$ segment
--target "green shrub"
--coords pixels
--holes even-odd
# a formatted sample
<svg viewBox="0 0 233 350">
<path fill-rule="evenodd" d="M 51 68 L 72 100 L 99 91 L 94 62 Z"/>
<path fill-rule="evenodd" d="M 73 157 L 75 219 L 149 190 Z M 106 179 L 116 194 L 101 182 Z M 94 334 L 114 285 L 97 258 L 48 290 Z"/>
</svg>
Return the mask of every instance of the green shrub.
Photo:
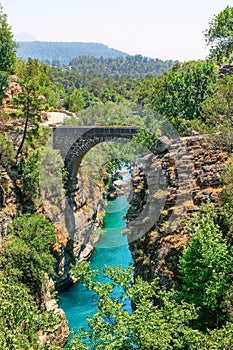
<svg viewBox="0 0 233 350">
<path fill-rule="evenodd" d="M 41 155 L 42 149 L 38 149 L 28 157 L 24 164 L 22 166 L 22 172 L 21 176 L 22 184 L 22 189 L 24 202 L 32 202 L 35 209 L 36 208 L 41 204 L 39 197 L 40 192 L 39 187 L 40 163 L 41 159 Z"/>
<path fill-rule="evenodd" d="M 4 249 L 3 264 L 6 275 L 12 277 L 16 280 L 25 284 L 36 297 L 39 302 L 41 298 L 41 291 L 45 273 L 53 273 L 54 267 L 55 259 L 51 253 L 51 244 L 55 242 L 55 233 L 53 224 L 43 218 L 41 214 L 36 213 L 31 215 L 29 214 L 21 215 L 15 218 L 9 227 Z"/>
<path fill-rule="evenodd" d="M 0 274 L 0 320 L 1 318 L 0 327 L 0 349 L 8 350 L 17 349 L 31 350 L 32 349 L 40 349 L 39 345 L 38 332 L 55 326 L 59 321 L 59 317 L 49 312 L 43 312 L 39 311 L 35 302 L 30 294 L 28 289 L 25 285 L 18 283 L 10 277 L 6 278 Z"/>
<path fill-rule="evenodd" d="M 12 165 L 15 158 L 15 154 L 14 145 L 13 146 L 12 142 L 8 141 L 3 134 L 0 134 L 0 165 L 4 167 L 5 169 L 9 170 L 10 166 Z"/>
<path fill-rule="evenodd" d="M 180 271 L 182 275 L 182 280 L 184 284 L 183 288 L 183 292 L 190 302 L 195 304 L 196 306 L 200 306 L 216 312 L 221 309 L 221 305 L 227 293 L 231 278 L 233 263 L 233 258 L 218 226 L 215 224 L 213 210 L 209 205 L 205 211 L 191 219 L 188 225 L 193 231 L 191 240 L 189 244 L 184 250 L 180 262 Z"/>
</svg>

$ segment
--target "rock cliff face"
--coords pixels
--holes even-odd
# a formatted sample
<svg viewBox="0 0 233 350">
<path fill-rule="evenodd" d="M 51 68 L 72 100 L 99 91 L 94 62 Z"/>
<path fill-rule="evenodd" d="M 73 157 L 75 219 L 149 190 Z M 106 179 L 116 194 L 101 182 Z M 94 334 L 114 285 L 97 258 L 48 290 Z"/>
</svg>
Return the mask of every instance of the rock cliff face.
<svg viewBox="0 0 233 350">
<path fill-rule="evenodd" d="M 52 294 L 54 290 L 54 281 L 46 275 L 43 287 L 44 301 L 44 309 L 50 312 L 59 317 L 60 321 L 55 327 L 51 328 L 44 329 L 38 332 L 40 346 L 43 350 L 49 344 L 63 346 L 68 340 L 70 332 L 64 311 L 58 307 L 57 301 L 53 298 Z"/>
<path fill-rule="evenodd" d="M 63 220 L 60 219 L 56 229 L 57 235 L 57 243 L 55 247 L 58 262 L 57 265 L 58 278 L 55 279 L 56 283 L 56 289 L 59 290 L 65 288 L 73 283 L 73 281 L 69 274 L 69 270 L 77 258 L 85 260 L 89 258 L 93 251 L 94 247 L 100 236 L 100 228 L 102 227 L 106 201 L 103 198 L 104 187 L 101 181 L 97 183 L 94 189 L 93 189 L 88 180 L 89 179 L 82 174 L 78 176 L 78 182 L 75 195 L 72 199 L 72 204 L 75 199 L 75 205 L 72 209 L 69 205 L 65 210 L 65 213 L 61 213 Z"/>
<path fill-rule="evenodd" d="M 221 200 L 222 187 L 220 177 L 220 173 L 227 159 L 227 153 L 213 148 L 204 137 L 195 136 L 183 138 L 170 143 L 163 140 L 153 148 L 154 154 L 148 155 L 134 175 L 132 181 L 133 186 L 129 211 L 127 215 L 128 223 L 127 230 L 132 254 L 135 264 L 135 274 L 142 276 L 146 281 L 158 277 L 162 285 L 170 286 L 177 282 L 178 273 L 177 269 L 180 252 L 190 239 L 189 235 L 180 233 L 180 217 L 184 214 L 190 216 L 194 212 L 199 210 L 200 204 L 209 200 L 218 206 Z"/>
<path fill-rule="evenodd" d="M 7 233 L 7 226 L 8 224 L 16 214 L 20 211 L 20 207 L 18 203 L 17 204 L 17 200 L 15 192 L 15 187 L 7 172 L 4 168 L 0 166 L 0 252 L 3 246 L 4 239 Z"/>
</svg>

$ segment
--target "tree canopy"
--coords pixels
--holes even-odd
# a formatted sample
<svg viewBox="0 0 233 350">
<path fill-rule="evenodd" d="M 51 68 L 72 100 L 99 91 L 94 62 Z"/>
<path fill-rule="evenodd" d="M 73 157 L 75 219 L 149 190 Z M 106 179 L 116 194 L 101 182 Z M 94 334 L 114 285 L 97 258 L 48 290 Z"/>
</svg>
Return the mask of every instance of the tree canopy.
<svg viewBox="0 0 233 350">
<path fill-rule="evenodd" d="M 92 272 L 88 270 L 88 266 L 77 265 L 74 275 L 82 278 L 86 281 L 88 288 L 92 289 L 99 297 L 98 311 L 92 318 L 88 318 L 90 330 L 82 330 L 81 334 L 77 335 L 73 338 L 68 346 L 71 350 L 95 348 L 96 349 L 123 350 L 138 349 L 142 350 L 155 349 L 161 350 L 175 349 L 192 350 L 219 349 L 230 350 L 233 338 L 232 327 L 232 323 L 227 322 L 221 327 L 217 327 L 213 330 L 208 330 L 204 332 L 197 327 L 196 321 L 198 317 L 199 309 L 193 304 L 181 299 L 178 291 L 171 290 L 169 291 L 160 287 L 156 279 L 151 282 L 144 281 L 139 277 L 133 280 L 133 275 L 131 269 L 122 270 L 119 266 L 113 268 L 109 267 L 105 267 L 105 275 L 111 280 L 103 284 L 94 280 L 96 276 L 96 271 Z M 125 310 L 124 305 L 127 298 L 130 298 L 134 306 L 132 314 Z M 196 261 L 195 259 L 192 261 L 195 266 Z M 113 289 L 118 285 L 117 291 Z M 122 289 L 119 292 L 119 284 Z"/>
<path fill-rule="evenodd" d="M 192 61 L 181 64 L 175 64 L 167 73 L 155 80 L 152 90 L 152 96 L 149 105 L 156 111 L 173 122 L 178 131 L 182 131 L 183 124 L 185 120 L 191 120 L 201 118 L 202 105 L 203 101 L 209 96 L 211 96 L 213 87 L 217 79 L 217 72 L 213 64 L 206 60 L 204 61 Z"/>
<path fill-rule="evenodd" d="M 8 86 L 8 75 L 12 73 L 13 72 L 16 59 L 16 48 L 17 46 L 13 39 L 13 35 L 11 31 L 11 27 L 8 24 L 7 19 L 7 15 L 3 13 L 3 9 L 1 5 L 0 3 L 0 103 L 1 101 L 4 89 Z"/>
<path fill-rule="evenodd" d="M 3 9 L 1 5 L 0 6 L 0 71 L 4 71 L 8 73 L 12 73 L 14 69 L 14 66 L 16 58 L 16 48 L 17 46 L 13 39 L 13 35 L 10 27 L 7 22 L 7 15 L 3 13 Z"/>
<path fill-rule="evenodd" d="M 210 48 L 210 57 L 214 59 L 219 63 L 227 62 L 231 62 L 233 57 L 233 7 L 228 6 L 217 15 L 216 14 L 210 23 L 208 28 L 205 32 L 206 41 Z"/>
</svg>

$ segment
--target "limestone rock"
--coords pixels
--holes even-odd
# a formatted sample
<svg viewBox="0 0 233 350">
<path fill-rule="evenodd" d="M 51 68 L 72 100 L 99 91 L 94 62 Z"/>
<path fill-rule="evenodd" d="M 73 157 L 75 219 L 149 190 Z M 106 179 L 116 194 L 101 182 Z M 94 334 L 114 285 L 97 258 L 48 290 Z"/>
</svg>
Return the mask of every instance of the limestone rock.
<svg viewBox="0 0 233 350">
<path fill-rule="evenodd" d="M 151 152 L 153 152 L 155 154 L 163 153 L 169 150 L 172 143 L 170 139 L 166 136 L 161 136 L 151 147 Z"/>
<path fill-rule="evenodd" d="M 57 309 L 58 307 L 57 301 L 55 299 L 52 299 L 48 300 L 45 304 L 45 306 L 47 311 L 51 311 Z"/>
<path fill-rule="evenodd" d="M 219 70 L 219 75 L 220 77 L 224 77 L 226 75 L 233 74 L 233 64 L 226 64 L 222 66 L 221 66 Z"/>
<path fill-rule="evenodd" d="M 228 156 L 226 152 L 214 148 L 211 144 L 206 142 L 205 137 L 196 135 L 170 141 L 167 137 L 160 138 L 153 146 L 154 158 L 149 163 L 147 155 L 146 165 L 150 167 L 146 172 L 143 161 L 141 167 L 134 171 L 131 184 L 133 188 L 132 198 L 126 215 L 127 221 L 126 233 L 130 243 L 130 248 L 135 265 L 135 277 L 140 276 L 146 281 L 158 277 L 162 286 L 171 287 L 175 285 L 179 288 L 178 265 L 180 252 L 187 243 L 190 237 L 181 233 L 182 224 L 179 220 L 184 213 L 189 217 L 199 210 L 202 203 L 210 200 L 216 207 L 220 206 L 222 194 L 221 172 L 224 168 Z M 141 220 L 141 228 L 136 225 L 139 215 L 144 214 L 148 205 L 149 211 L 148 216 L 155 220 L 147 231 L 146 227 L 147 221 Z M 157 185 L 158 189 L 155 199 L 151 194 Z M 161 211 L 159 217 L 156 210 L 159 206 L 161 200 Z M 133 234 L 136 240 L 131 240 Z M 146 176 L 142 176 L 143 170 Z M 137 235 L 137 228 L 140 234 Z M 151 188 L 147 185 L 151 183 Z M 151 202 L 154 198 L 155 203 Z"/>
<path fill-rule="evenodd" d="M 91 255 L 94 249 L 94 248 L 89 242 L 81 252 L 80 255 L 80 260 L 87 260 Z"/>
</svg>

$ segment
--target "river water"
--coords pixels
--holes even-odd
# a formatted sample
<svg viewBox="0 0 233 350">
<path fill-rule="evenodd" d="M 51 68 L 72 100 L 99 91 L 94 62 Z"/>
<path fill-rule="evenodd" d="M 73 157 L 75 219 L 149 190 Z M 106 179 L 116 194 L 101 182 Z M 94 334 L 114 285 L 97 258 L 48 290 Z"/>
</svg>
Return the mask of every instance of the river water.
<svg viewBox="0 0 233 350">
<path fill-rule="evenodd" d="M 124 218 L 128 207 L 128 203 L 125 196 L 118 196 L 115 200 L 109 201 L 104 220 L 104 229 L 102 237 L 96 247 L 95 251 L 90 260 L 92 269 L 102 269 L 104 265 L 113 266 L 117 264 L 126 267 L 133 264 L 132 258 L 128 247 L 127 236 L 121 233 L 126 225 Z M 78 332 L 81 327 L 87 329 L 88 327 L 86 316 L 92 317 L 97 311 L 97 307 L 98 301 L 96 296 L 92 292 L 87 290 L 80 282 L 70 288 L 59 293 L 59 307 L 65 311 L 68 322 L 70 328 Z M 101 273 L 98 279 L 101 282 L 106 282 L 106 278 Z M 131 310 L 130 301 L 127 302 L 125 308 L 130 312 Z"/>
</svg>

